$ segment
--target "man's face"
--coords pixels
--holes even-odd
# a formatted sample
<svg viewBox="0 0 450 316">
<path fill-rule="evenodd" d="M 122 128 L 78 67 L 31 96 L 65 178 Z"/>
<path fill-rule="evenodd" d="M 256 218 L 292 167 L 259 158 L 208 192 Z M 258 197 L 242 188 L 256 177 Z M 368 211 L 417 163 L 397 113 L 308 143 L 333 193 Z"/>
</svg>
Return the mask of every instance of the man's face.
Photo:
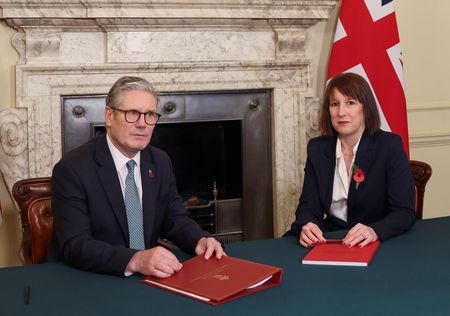
<svg viewBox="0 0 450 316">
<path fill-rule="evenodd" d="M 128 123 L 125 119 L 125 113 L 121 111 L 115 111 L 108 106 L 105 107 L 105 123 L 107 127 L 107 131 L 110 138 L 114 145 L 119 149 L 121 153 L 130 158 L 134 157 L 136 153 L 145 148 L 150 142 L 155 125 L 146 125 L 143 114 L 135 123 Z M 151 111 L 156 112 L 157 101 L 155 97 L 148 92 L 141 90 L 124 90 L 121 94 L 117 108 L 124 111 L 131 110 L 135 110 L 143 113 Z"/>
</svg>

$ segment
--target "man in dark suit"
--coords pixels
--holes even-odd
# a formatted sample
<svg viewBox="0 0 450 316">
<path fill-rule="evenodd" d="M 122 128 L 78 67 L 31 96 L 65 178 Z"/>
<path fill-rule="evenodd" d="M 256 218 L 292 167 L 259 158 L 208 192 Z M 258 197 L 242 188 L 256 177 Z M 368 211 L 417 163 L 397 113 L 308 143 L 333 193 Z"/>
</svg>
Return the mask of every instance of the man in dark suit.
<svg viewBox="0 0 450 316">
<path fill-rule="evenodd" d="M 342 242 L 349 247 L 357 245 L 361 247 L 379 239 L 383 240 L 400 234 L 410 229 L 415 221 L 414 198 L 414 183 L 400 136 L 380 130 L 380 121 L 375 100 L 369 85 L 360 75 L 345 72 L 333 78 L 329 83 L 326 90 L 322 108 L 320 126 L 325 135 L 311 140 L 308 146 L 308 158 L 306 163 L 303 190 L 296 213 L 296 218 L 289 233 L 299 237 L 299 243 L 307 248 L 326 241 L 322 231 L 349 230 Z"/>
<path fill-rule="evenodd" d="M 151 84 L 142 78 L 134 77 L 123 77 L 118 80 L 110 90 L 106 99 L 105 115 L 106 135 L 96 138 L 67 154 L 54 168 L 52 178 L 52 208 L 54 215 L 54 232 L 48 259 L 61 259 L 74 267 L 90 271 L 124 276 L 137 273 L 159 277 L 167 277 L 180 270 L 183 266 L 170 251 L 157 245 L 157 238 L 162 237 L 167 238 L 185 251 L 194 252 L 208 259 L 215 253 L 216 258 L 221 258 L 224 253 L 220 243 L 199 227 L 187 214 L 177 190 L 170 160 L 166 153 L 149 145 L 154 127 L 160 116 L 156 112 L 157 96 Z"/>
</svg>

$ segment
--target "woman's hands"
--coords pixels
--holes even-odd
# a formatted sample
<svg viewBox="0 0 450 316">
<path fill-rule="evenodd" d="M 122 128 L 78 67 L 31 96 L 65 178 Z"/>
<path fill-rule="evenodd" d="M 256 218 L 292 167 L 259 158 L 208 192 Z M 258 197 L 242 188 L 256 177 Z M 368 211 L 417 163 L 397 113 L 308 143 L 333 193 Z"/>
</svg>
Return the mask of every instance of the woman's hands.
<svg viewBox="0 0 450 316">
<path fill-rule="evenodd" d="M 363 224 L 358 223 L 351 229 L 349 231 L 343 240 L 343 244 L 348 247 L 352 247 L 356 245 L 363 247 L 374 241 L 378 240 L 378 236 L 372 228 Z"/>
<path fill-rule="evenodd" d="M 304 247 L 312 247 L 319 243 L 323 243 L 327 241 L 326 240 L 323 236 L 323 234 L 320 228 L 315 224 L 311 222 L 310 222 L 301 227 L 302 228 L 301 233 L 299 239 L 299 243 Z"/>
<path fill-rule="evenodd" d="M 342 241 L 344 246 L 351 247 L 358 245 L 358 247 L 363 247 L 374 241 L 378 240 L 378 236 L 372 228 L 363 224 L 359 223 L 349 230 L 349 231 Z M 312 247 L 320 243 L 325 243 L 326 241 L 320 228 L 316 224 L 309 222 L 302 227 L 299 239 L 299 243 L 305 248 Z"/>
</svg>

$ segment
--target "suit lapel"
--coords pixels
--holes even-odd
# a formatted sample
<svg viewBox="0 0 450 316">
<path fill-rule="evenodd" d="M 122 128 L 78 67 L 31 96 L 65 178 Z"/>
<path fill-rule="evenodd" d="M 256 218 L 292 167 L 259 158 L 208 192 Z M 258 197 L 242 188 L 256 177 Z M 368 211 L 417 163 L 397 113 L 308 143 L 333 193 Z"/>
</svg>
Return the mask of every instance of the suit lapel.
<svg viewBox="0 0 450 316">
<path fill-rule="evenodd" d="M 374 157 L 374 152 L 373 137 L 369 136 L 366 132 L 364 132 L 361 139 L 356 155 L 354 164 L 361 169 L 366 177 L 370 170 Z M 349 218 L 350 216 L 352 207 L 358 199 L 362 195 L 361 192 L 365 190 L 364 181 L 360 183 L 356 191 L 356 183 L 353 177 L 353 170 L 351 173 L 351 179 L 348 197 L 348 204 Z"/>
<path fill-rule="evenodd" d="M 321 157 L 322 160 L 320 165 L 324 166 L 323 168 L 319 168 L 319 172 L 322 174 L 319 178 L 327 185 L 322 186 L 320 184 L 319 187 L 323 189 L 321 196 L 325 197 L 325 204 L 328 208 L 328 212 L 331 206 L 333 187 L 333 182 L 335 169 L 336 159 L 336 146 L 337 136 L 330 138 L 327 144 L 324 149 L 323 154 Z"/>
<path fill-rule="evenodd" d="M 156 201 L 157 187 L 157 172 L 153 157 L 150 153 L 150 148 L 141 151 L 141 175 L 143 195 L 142 198 L 143 213 L 144 225 L 144 238 L 146 243 L 146 247 L 149 247 L 152 235 L 156 209 L 155 205 Z"/>
<path fill-rule="evenodd" d="M 129 240 L 128 228 L 126 214 L 122 191 L 120 185 L 114 162 L 106 141 L 106 134 L 97 140 L 95 148 L 95 159 L 99 165 L 98 170 L 98 175 L 105 191 L 113 211 L 118 221 L 125 240 L 128 242 Z"/>
</svg>

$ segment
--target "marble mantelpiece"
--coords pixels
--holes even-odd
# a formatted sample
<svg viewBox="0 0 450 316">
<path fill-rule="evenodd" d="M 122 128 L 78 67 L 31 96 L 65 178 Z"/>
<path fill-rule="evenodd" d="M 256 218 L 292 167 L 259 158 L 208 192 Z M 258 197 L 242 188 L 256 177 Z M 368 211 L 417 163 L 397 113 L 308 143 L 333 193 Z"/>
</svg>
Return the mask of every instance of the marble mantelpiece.
<svg viewBox="0 0 450 316">
<path fill-rule="evenodd" d="M 110 1 L 102 0 L 42 0 L 38 1 L 0 0 L 0 18 L 17 31 L 13 38 L 13 44 L 20 56 L 16 69 L 16 107 L 0 111 L 0 169 L 9 189 L 18 179 L 50 175 L 53 165 L 61 158 L 61 95 L 105 94 L 117 78 L 124 75 L 137 75 L 148 79 L 161 91 L 167 92 L 248 89 L 271 89 L 273 99 L 272 128 L 274 210 L 275 236 L 283 233 L 292 220 L 302 183 L 306 141 L 317 133 L 318 100 L 312 94 L 310 68 L 310 61 L 305 58 L 306 28 L 326 18 L 337 1 L 313 0 L 216 0 L 212 1 L 174 0 L 155 1 L 121 0 Z"/>
</svg>

